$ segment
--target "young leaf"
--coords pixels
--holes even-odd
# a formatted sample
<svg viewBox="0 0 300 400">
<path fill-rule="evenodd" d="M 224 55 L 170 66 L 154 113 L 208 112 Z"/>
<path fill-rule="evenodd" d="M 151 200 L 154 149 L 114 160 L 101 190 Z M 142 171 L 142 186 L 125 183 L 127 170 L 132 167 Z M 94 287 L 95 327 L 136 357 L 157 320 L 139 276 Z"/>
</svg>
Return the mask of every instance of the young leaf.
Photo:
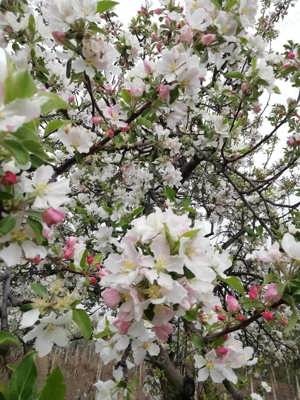
<svg viewBox="0 0 300 400">
<path fill-rule="evenodd" d="M 58 120 L 53 120 L 49 122 L 45 129 L 45 135 L 48 135 L 52 133 L 62 127 L 67 125 L 71 123 L 71 121 L 69 120 L 60 120 L 56 119 Z"/>
<path fill-rule="evenodd" d="M 102 13 L 108 11 L 114 7 L 119 4 L 118 2 L 110 0 L 101 0 L 103 1 L 99 1 L 97 7 L 97 12 Z"/>
<path fill-rule="evenodd" d="M 92 337 L 92 330 L 93 332 L 91 321 L 88 315 L 84 310 L 80 309 L 74 309 L 72 313 L 72 318 L 79 328 L 84 338 L 88 340 Z"/>
<path fill-rule="evenodd" d="M 43 388 L 39 397 L 39 400 L 64 400 L 65 398 L 65 389 L 66 389 L 63 375 L 58 367 L 56 367 L 47 378 L 45 385 Z"/>
<path fill-rule="evenodd" d="M 35 84 L 33 79 L 31 75 L 28 71 L 18 71 L 8 76 L 5 82 L 4 89 L 4 93 L 5 103 L 9 103 L 16 99 L 32 97 L 36 90 Z"/>
<path fill-rule="evenodd" d="M 51 92 L 42 92 L 41 95 L 48 98 L 48 101 L 47 101 L 41 106 L 42 114 L 47 115 L 52 111 L 55 110 L 67 109 L 68 108 L 68 104 L 60 97 L 56 94 Z"/>
<path fill-rule="evenodd" d="M 37 282 L 34 282 L 31 284 L 31 288 L 34 293 L 38 296 L 42 298 L 46 297 L 48 296 L 48 292 L 45 286 L 44 286 Z"/>
<path fill-rule="evenodd" d="M 1 346 L 6 345 L 20 345 L 20 343 L 19 339 L 15 336 L 8 332 L 2 331 L 0 331 L 0 344 Z"/>
<path fill-rule="evenodd" d="M 8 233 L 16 226 L 16 222 L 15 218 L 11 216 L 8 216 L 0 220 L 0 236 L 6 235 Z"/>
<path fill-rule="evenodd" d="M 241 294 L 245 293 L 245 290 L 239 278 L 233 276 L 228 278 L 222 279 L 222 280 L 233 289 L 240 293 Z"/>
<path fill-rule="evenodd" d="M 35 393 L 36 387 L 37 370 L 35 365 L 34 358 L 35 353 L 28 353 L 23 359 L 14 371 L 11 379 L 9 385 L 8 400 L 29 400 L 33 398 Z"/>
<path fill-rule="evenodd" d="M 19 164 L 24 165 L 28 163 L 29 159 L 29 155 L 27 151 L 20 143 L 15 140 L 11 139 L 7 139 L 2 142 L 2 144 L 12 155 L 17 161 Z"/>
</svg>

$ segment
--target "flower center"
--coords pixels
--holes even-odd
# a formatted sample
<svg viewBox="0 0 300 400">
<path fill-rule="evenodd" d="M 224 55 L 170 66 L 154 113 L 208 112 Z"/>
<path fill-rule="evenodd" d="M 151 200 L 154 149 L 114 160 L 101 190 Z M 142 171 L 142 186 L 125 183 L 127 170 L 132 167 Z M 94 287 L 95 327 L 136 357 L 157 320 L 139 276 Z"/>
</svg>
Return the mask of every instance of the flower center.
<svg viewBox="0 0 300 400">
<path fill-rule="evenodd" d="M 158 257 L 155 264 L 155 267 L 158 272 L 162 272 L 163 271 L 166 269 L 166 263 L 164 258 L 162 257 Z"/>
<path fill-rule="evenodd" d="M 148 293 L 149 298 L 159 298 L 161 297 L 160 288 L 158 285 L 151 285 L 146 291 L 147 295 Z"/>
<path fill-rule="evenodd" d="M 136 264 L 133 261 L 129 260 L 125 260 L 123 264 L 123 268 L 126 270 L 133 270 L 136 268 Z"/>
<path fill-rule="evenodd" d="M 38 185 L 37 183 L 35 187 L 37 196 L 42 196 L 46 194 L 47 188 L 49 186 L 45 183 L 39 183 Z"/>
</svg>

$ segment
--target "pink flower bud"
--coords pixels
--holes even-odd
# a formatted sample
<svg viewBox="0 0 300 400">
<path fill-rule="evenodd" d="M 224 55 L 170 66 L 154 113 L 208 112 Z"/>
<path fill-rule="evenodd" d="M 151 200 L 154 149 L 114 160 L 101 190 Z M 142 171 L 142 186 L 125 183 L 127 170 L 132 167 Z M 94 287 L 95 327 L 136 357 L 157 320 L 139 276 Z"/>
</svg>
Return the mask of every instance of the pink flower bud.
<svg viewBox="0 0 300 400">
<path fill-rule="evenodd" d="M 241 86 L 242 93 L 245 95 L 248 95 L 249 93 L 249 86 L 247 82 L 243 82 Z"/>
<path fill-rule="evenodd" d="M 113 138 L 115 135 L 115 131 L 111 128 L 107 130 L 106 135 L 111 138 Z"/>
<path fill-rule="evenodd" d="M 224 314 L 218 314 L 217 317 L 219 321 L 225 321 L 226 317 Z"/>
<path fill-rule="evenodd" d="M 74 95 L 70 95 L 68 98 L 68 100 L 69 104 L 70 104 L 74 103 L 75 99 L 75 96 Z"/>
<path fill-rule="evenodd" d="M 128 125 L 126 126 L 121 128 L 121 132 L 125 133 L 129 131 L 130 130 L 130 126 Z"/>
<path fill-rule="evenodd" d="M 286 64 L 283 64 L 283 68 L 286 69 L 290 68 L 292 65 L 288 63 L 284 63 Z"/>
<path fill-rule="evenodd" d="M 221 346 L 215 349 L 215 350 L 218 357 L 223 357 L 228 354 L 229 350 L 229 349 L 223 346 Z"/>
<path fill-rule="evenodd" d="M 44 226 L 42 233 L 43 237 L 47 239 L 47 241 L 50 237 L 50 231 L 51 233 L 50 229 L 49 229 L 45 227 Z"/>
<path fill-rule="evenodd" d="M 277 286 L 275 283 L 271 283 L 267 285 L 266 284 L 265 289 L 264 298 L 265 302 L 269 304 L 273 304 L 280 300 L 281 299 L 281 295 L 278 291 Z"/>
<path fill-rule="evenodd" d="M 256 104 L 253 109 L 253 111 L 257 114 L 261 112 L 261 106 L 258 104 Z"/>
<path fill-rule="evenodd" d="M 158 37 L 157 33 L 153 32 L 151 35 L 151 39 L 154 41 L 158 41 L 159 39 L 159 35 Z"/>
<path fill-rule="evenodd" d="M 235 319 L 241 322 L 246 320 L 246 317 L 242 314 L 237 314 L 235 317 Z"/>
<path fill-rule="evenodd" d="M 193 39 L 193 34 L 192 29 L 188 26 L 186 26 L 182 29 L 181 34 L 179 40 L 182 43 L 191 44 Z"/>
<path fill-rule="evenodd" d="M 33 258 L 32 263 L 36 265 L 37 265 L 41 262 L 41 258 L 40 255 L 37 255 L 37 256 Z"/>
<path fill-rule="evenodd" d="M 116 319 L 113 323 L 114 326 L 118 329 L 119 333 L 124 335 L 127 334 L 129 328 L 131 323 L 128 321 L 120 319 Z"/>
<path fill-rule="evenodd" d="M 163 101 L 167 101 L 169 100 L 170 90 L 170 86 L 168 85 L 161 84 L 158 86 L 158 90 L 159 98 Z"/>
<path fill-rule="evenodd" d="M 232 313 L 236 313 L 236 312 L 240 311 L 241 308 L 237 300 L 234 296 L 230 295 L 227 295 L 226 298 L 227 310 Z"/>
<path fill-rule="evenodd" d="M 201 37 L 201 41 L 204 46 L 208 46 L 212 44 L 212 43 L 216 41 L 216 36 L 217 35 L 213 34 L 207 33 L 209 34 L 205 34 Z"/>
<path fill-rule="evenodd" d="M 288 137 L 287 142 L 288 145 L 290 146 L 294 146 L 295 144 L 295 140 L 293 136 L 289 136 L 291 137 Z"/>
<path fill-rule="evenodd" d="M 92 265 L 94 261 L 94 256 L 90 255 L 89 254 L 86 258 L 87 263 L 88 265 Z"/>
<path fill-rule="evenodd" d="M 162 48 L 162 44 L 161 43 L 157 43 L 156 47 L 158 52 L 161 52 Z"/>
<path fill-rule="evenodd" d="M 97 278 L 95 276 L 91 276 L 90 278 L 89 276 L 89 281 L 91 285 L 96 285 L 97 283 Z"/>
<path fill-rule="evenodd" d="M 296 56 L 294 52 L 293 51 L 289 51 L 287 55 L 287 58 L 291 60 L 294 59 L 295 59 Z"/>
<path fill-rule="evenodd" d="M 69 238 L 68 238 L 65 244 L 63 252 L 63 258 L 67 260 L 72 258 L 74 254 L 76 242 L 76 238 L 75 237 L 71 237 Z"/>
<path fill-rule="evenodd" d="M 214 310 L 216 312 L 220 312 L 224 309 L 219 305 L 215 305 Z"/>
<path fill-rule="evenodd" d="M 119 304 L 121 300 L 121 298 L 119 293 L 116 289 L 110 288 L 106 288 L 102 293 L 102 298 L 106 306 L 113 309 L 117 307 Z"/>
<path fill-rule="evenodd" d="M 8 186 L 15 185 L 17 181 L 17 175 L 14 173 L 10 171 L 6 171 L 2 177 L 1 181 L 3 184 Z"/>
<path fill-rule="evenodd" d="M 53 31 L 52 34 L 53 37 L 57 43 L 62 44 L 64 43 L 66 37 L 65 32 L 59 31 Z"/>
<path fill-rule="evenodd" d="M 259 294 L 259 291 L 260 287 L 256 285 L 252 285 L 249 290 L 249 298 L 252 300 L 258 299 L 257 298 Z"/>
<path fill-rule="evenodd" d="M 153 330 L 155 333 L 158 339 L 162 341 L 162 342 L 166 342 L 173 331 L 173 327 L 172 324 L 168 323 L 166 323 L 166 324 L 154 327 Z"/>
<path fill-rule="evenodd" d="M 160 8 L 157 8 L 153 10 L 154 14 L 159 15 L 163 12 L 162 11 Z"/>
<path fill-rule="evenodd" d="M 42 220 L 49 226 L 55 225 L 60 223 L 64 220 L 65 216 L 64 212 L 54 208 L 49 208 L 43 212 L 42 216 Z"/>
<path fill-rule="evenodd" d="M 274 320 L 274 313 L 272 311 L 268 311 L 266 310 L 261 313 L 261 314 L 263 318 L 267 321 L 271 321 Z"/>
<path fill-rule="evenodd" d="M 96 125 L 100 125 L 102 122 L 103 121 L 101 117 L 99 116 L 93 116 L 91 119 L 92 124 Z"/>
</svg>

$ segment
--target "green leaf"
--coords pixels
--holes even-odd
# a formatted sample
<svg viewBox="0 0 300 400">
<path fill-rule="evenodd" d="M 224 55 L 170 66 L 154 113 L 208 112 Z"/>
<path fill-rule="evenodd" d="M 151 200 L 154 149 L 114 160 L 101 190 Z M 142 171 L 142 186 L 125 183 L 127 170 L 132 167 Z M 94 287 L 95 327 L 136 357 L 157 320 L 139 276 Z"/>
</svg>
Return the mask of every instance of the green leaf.
<svg viewBox="0 0 300 400">
<path fill-rule="evenodd" d="M 20 143 L 15 140 L 11 139 L 6 139 L 8 140 L 5 140 L 1 143 L 11 154 L 16 160 L 19 164 L 24 165 L 28 163 L 29 161 L 29 155 L 27 151 Z"/>
<path fill-rule="evenodd" d="M 47 378 L 46 382 L 39 397 L 39 400 L 64 400 L 65 398 L 65 393 L 66 389 L 63 375 L 58 367 L 56 367 Z"/>
<path fill-rule="evenodd" d="M 8 400 L 32 400 L 34 397 L 36 386 L 37 370 L 34 361 L 34 357 L 35 353 L 28 353 L 23 359 L 14 371 L 11 379 L 9 385 Z"/>
<path fill-rule="evenodd" d="M 36 91 L 36 87 L 33 79 L 31 75 L 28 71 L 18 71 L 9 75 L 5 81 L 4 88 L 4 98 L 6 104 L 16 99 L 22 99 L 32 97 Z"/>
<path fill-rule="evenodd" d="M 203 346 L 204 344 L 202 339 L 201 336 L 194 333 L 193 332 L 191 339 L 192 342 L 196 349 L 198 349 L 200 352 L 203 348 Z"/>
<path fill-rule="evenodd" d="M 6 192 L 0 192 L 0 201 L 3 200 L 8 200 L 13 199 L 14 196 L 10 193 Z"/>
<path fill-rule="evenodd" d="M 71 123 L 71 121 L 69 120 L 62 120 L 56 119 L 58 120 L 53 120 L 49 122 L 45 129 L 45 135 L 51 134 L 52 133 L 62 127 L 67 125 Z"/>
<path fill-rule="evenodd" d="M 49 158 L 45 151 L 44 150 L 42 145 L 41 144 L 41 143 L 31 140 L 24 140 L 23 143 L 23 145 L 28 151 L 36 156 L 38 156 L 40 159 L 49 160 Z"/>
<path fill-rule="evenodd" d="M 226 7 L 225 6 L 225 11 L 227 11 L 227 12 L 232 10 L 233 7 L 237 4 L 237 0 L 227 0 Z"/>
<path fill-rule="evenodd" d="M 33 37 L 36 29 L 35 19 L 33 15 L 30 15 L 28 22 L 28 28 L 30 32 L 32 35 Z"/>
<path fill-rule="evenodd" d="M 1 346 L 6 345 L 20 345 L 20 343 L 19 339 L 15 336 L 8 332 L 2 331 L 0 331 L 0 344 Z"/>
<path fill-rule="evenodd" d="M 120 3 L 110 0 L 101 0 L 103 1 L 99 1 L 97 5 L 97 12 L 102 13 L 103 13 L 111 9 Z"/>
<path fill-rule="evenodd" d="M 194 321 L 198 319 L 199 312 L 198 308 L 194 308 L 189 310 L 185 313 L 184 318 L 185 319 L 188 321 Z"/>
<path fill-rule="evenodd" d="M 8 216 L 0 220 L 0 236 L 6 235 L 8 233 L 16 226 L 16 220 L 15 218 L 11 216 Z"/>
<path fill-rule="evenodd" d="M 41 108 L 42 114 L 47 115 L 52 111 L 55 110 L 61 110 L 61 109 L 65 110 L 68 108 L 68 104 L 60 97 L 56 94 L 51 92 L 42 92 L 41 95 L 48 98 L 48 101 L 43 104 Z"/>
<path fill-rule="evenodd" d="M 231 277 L 222 279 L 222 281 L 226 283 L 228 285 L 233 289 L 240 293 L 241 294 L 245 293 L 245 290 L 239 278 L 233 276 Z"/>
<path fill-rule="evenodd" d="M 179 240 L 175 241 L 171 235 L 171 234 L 167 225 L 165 223 L 164 225 L 164 230 L 165 236 L 170 248 L 170 251 L 171 255 L 174 255 L 178 254 L 180 243 L 180 241 Z"/>
<path fill-rule="evenodd" d="M 236 71 L 232 71 L 225 73 L 225 77 L 235 79 L 244 79 L 244 75 L 240 72 Z"/>
<path fill-rule="evenodd" d="M 179 89 L 177 85 L 175 88 L 170 91 L 170 104 L 174 103 L 175 101 L 179 96 Z"/>
<path fill-rule="evenodd" d="M 88 249 L 84 249 L 86 250 L 84 251 L 80 261 L 80 266 L 83 270 L 87 270 L 89 266 L 87 263 L 87 261 Z"/>
<path fill-rule="evenodd" d="M 48 297 L 48 292 L 45 286 L 44 286 L 37 282 L 33 282 L 31 285 L 31 288 L 34 293 L 38 296 L 42 298 Z"/>
<path fill-rule="evenodd" d="M 212 0 L 212 2 L 217 8 L 221 9 L 222 5 L 222 0 Z"/>
<path fill-rule="evenodd" d="M 176 191 L 170 187 L 166 187 L 165 190 L 165 195 L 167 198 L 168 199 L 173 202 L 176 200 Z"/>
<path fill-rule="evenodd" d="M 45 239 L 43 235 L 43 227 L 41 223 L 42 222 L 37 221 L 37 220 L 30 217 L 26 220 L 33 231 L 35 235 L 35 238 L 39 245 L 43 243 Z"/>
<path fill-rule="evenodd" d="M 199 229 L 195 229 L 188 231 L 183 234 L 182 237 L 186 238 L 190 238 L 192 239 L 196 237 L 199 231 Z"/>
<path fill-rule="evenodd" d="M 88 340 L 92 337 L 92 331 L 93 333 L 92 325 L 91 321 L 88 315 L 84 310 L 80 309 L 74 309 L 72 313 L 72 317 L 74 322 L 76 323 L 80 330 L 84 338 Z"/>
</svg>

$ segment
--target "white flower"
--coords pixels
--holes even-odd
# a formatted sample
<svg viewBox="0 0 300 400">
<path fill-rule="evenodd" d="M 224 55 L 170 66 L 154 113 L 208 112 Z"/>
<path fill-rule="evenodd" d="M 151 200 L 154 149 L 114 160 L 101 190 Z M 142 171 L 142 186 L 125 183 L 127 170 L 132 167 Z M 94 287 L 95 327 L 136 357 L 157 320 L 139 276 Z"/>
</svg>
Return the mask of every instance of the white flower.
<svg viewBox="0 0 300 400">
<path fill-rule="evenodd" d="M 190 24 L 192 29 L 201 31 L 202 32 L 206 30 L 211 24 L 212 20 L 208 12 L 204 9 L 198 9 L 190 16 L 189 20 L 188 20 Z"/>
<path fill-rule="evenodd" d="M 0 252 L 0 257 L 5 263 L 8 267 L 14 266 L 20 264 L 21 264 L 22 258 L 22 251 L 19 245 L 15 243 L 11 243 L 8 247 L 3 248 Z"/>
<path fill-rule="evenodd" d="M 186 67 L 188 62 L 187 58 L 186 53 L 182 51 L 184 49 L 180 46 L 176 46 L 171 49 L 165 49 L 161 54 L 161 58 L 156 67 L 156 73 L 163 75 L 166 81 L 170 82 L 176 80 L 177 75 L 184 71 Z"/>
<path fill-rule="evenodd" d="M 250 394 L 251 400 L 263 400 L 263 397 L 256 393 L 252 393 Z"/>
<path fill-rule="evenodd" d="M 221 34 L 225 36 L 234 36 L 236 32 L 238 25 L 232 15 L 224 11 L 220 11 L 217 18 L 216 17 L 215 23 L 220 33 Z"/>
<path fill-rule="evenodd" d="M 175 272 L 179 274 L 183 274 L 183 267 L 184 263 L 182 258 L 178 256 L 172 256 L 170 253 L 170 248 L 166 240 L 165 235 L 159 235 L 153 240 L 151 245 L 151 249 L 154 255 L 155 263 L 154 267 L 158 273 L 166 271 L 171 272 Z"/>
<path fill-rule="evenodd" d="M 109 43 L 99 36 L 93 36 L 91 37 L 84 37 L 82 44 L 83 44 L 82 51 L 84 57 L 86 62 L 92 64 L 96 69 L 104 71 L 108 71 L 113 65 L 118 57 L 118 53 L 116 49 Z"/>
<path fill-rule="evenodd" d="M 134 220 L 132 223 L 133 229 L 127 233 L 129 236 L 131 232 L 135 233 L 142 242 L 147 242 L 153 238 L 160 233 L 163 229 L 163 215 L 162 211 L 158 208 L 156 208 L 155 212 L 147 216 L 143 216 Z"/>
<path fill-rule="evenodd" d="M 268 384 L 267 382 L 263 381 L 262 380 L 261 385 L 266 392 L 269 393 L 273 390 L 272 389 Z"/>
<path fill-rule="evenodd" d="M 183 237 L 180 242 L 179 254 L 184 260 L 186 266 L 195 276 L 199 281 L 211 282 L 215 279 L 216 275 L 214 271 L 210 268 L 211 262 L 212 253 L 209 240 L 201 235 L 200 236 L 199 231 L 194 238 Z"/>
<path fill-rule="evenodd" d="M 36 323 L 39 318 L 40 313 L 38 309 L 33 309 L 23 313 L 20 325 L 20 329 L 23 329 L 31 327 Z"/>
<path fill-rule="evenodd" d="M 195 362 L 195 366 L 198 370 L 197 378 L 199 382 L 203 382 L 207 380 L 209 375 L 214 383 L 220 383 L 226 379 L 234 383 L 237 383 L 237 377 L 231 368 L 225 365 L 220 358 L 217 357 L 214 350 L 212 350 L 203 357 L 199 355 L 194 355 Z"/>
<path fill-rule="evenodd" d="M 96 135 L 93 132 L 81 127 L 73 127 L 69 125 L 62 129 L 57 132 L 57 136 L 64 145 L 69 153 L 72 154 L 74 153 L 74 149 L 81 153 L 88 153 L 91 147 L 96 139 Z"/>
<path fill-rule="evenodd" d="M 256 14 L 258 8 L 256 0 L 250 0 L 252 1 L 246 0 L 241 0 L 240 3 L 239 14 L 240 12 L 240 19 L 243 26 L 245 28 L 251 25 L 255 22 L 255 18 Z"/>
<path fill-rule="evenodd" d="M 56 182 L 49 182 L 54 172 L 53 168 L 50 166 L 41 166 L 35 171 L 31 180 L 27 178 L 23 177 L 23 191 L 26 193 L 33 193 L 35 199 L 32 207 L 35 209 L 41 209 L 51 207 L 57 208 L 68 201 L 67 195 L 70 191 L 69 186 L 69 180 L 64 178 Z"/>
<path fill-rule="evenodd" d="M 27 262 L 27 260 L 32 260 L 38 256 L 42 259 L 47 256 L 47 251 L 45 247 L 38 245 L 31 241 L 27 240 L 20 245 L 16 243 L 11 243 L 8 247 L 4 247 L 0 252 L 0 256 L 8 267 L 23 264 Z"/>
<path fill-rule="evenodd" d="M 97 390 L 95 400 L 118 400 L 119 396 L 118 394 L 119 390 L 118 391 L 117 383 L 112 380 L 102 381 L 99 380 L 95 385 L 95 386 Z"/>
<path fill-rule="evenodd" d="M 294 236 L 289 233 L 286 233 L 283 237 L 281 244 L 283 249 L 287 255 L 293 259 L 300 260 L 300 242 L 295 240 Z"/>
<path fill-rule="evenodd" d="M 95 19 L 97 8 L 97 0 L 71 0 L 73 1 L 65 0 L 48 0 L 48 10 L 47 16 L 49 16 L 51 20 L 51 26 L 56 29 L 56 27 L 62 27 L 66 24 L 72 24 L 78 19 L 82 18 L 91 21 Z"/>
<path fill-rule="evenodd" d="M 150 356 L 157 356 L 160 352 L 160 348 L 157 344 L 153 342 L 154 338 L 151 341 L 151 338 L 148 342 L 144 342 L 139 340 L 134 340 L 132 343 L 133 358 L 134 358 L 135 365 L 139 365 L 143 362 L 145 357 L 146 357 L 147 352 Z"/>
<path fill-rule="evenodd" d="M 57 317 L 53 311 L 49 316 L 40 319 L 40 323 L 24 336 L 23 339 L 26 343 L 34 339 L 35 339 L 34 347 L 38 352 L 39 356 L 42 357 L 50 353 L 54 344 L 64 347 L 68 344 L 69 340 L 68 337 L 68 333 L 65 326 L 70 324 L 71 318 L 70 313 Z"/>
</svg>

